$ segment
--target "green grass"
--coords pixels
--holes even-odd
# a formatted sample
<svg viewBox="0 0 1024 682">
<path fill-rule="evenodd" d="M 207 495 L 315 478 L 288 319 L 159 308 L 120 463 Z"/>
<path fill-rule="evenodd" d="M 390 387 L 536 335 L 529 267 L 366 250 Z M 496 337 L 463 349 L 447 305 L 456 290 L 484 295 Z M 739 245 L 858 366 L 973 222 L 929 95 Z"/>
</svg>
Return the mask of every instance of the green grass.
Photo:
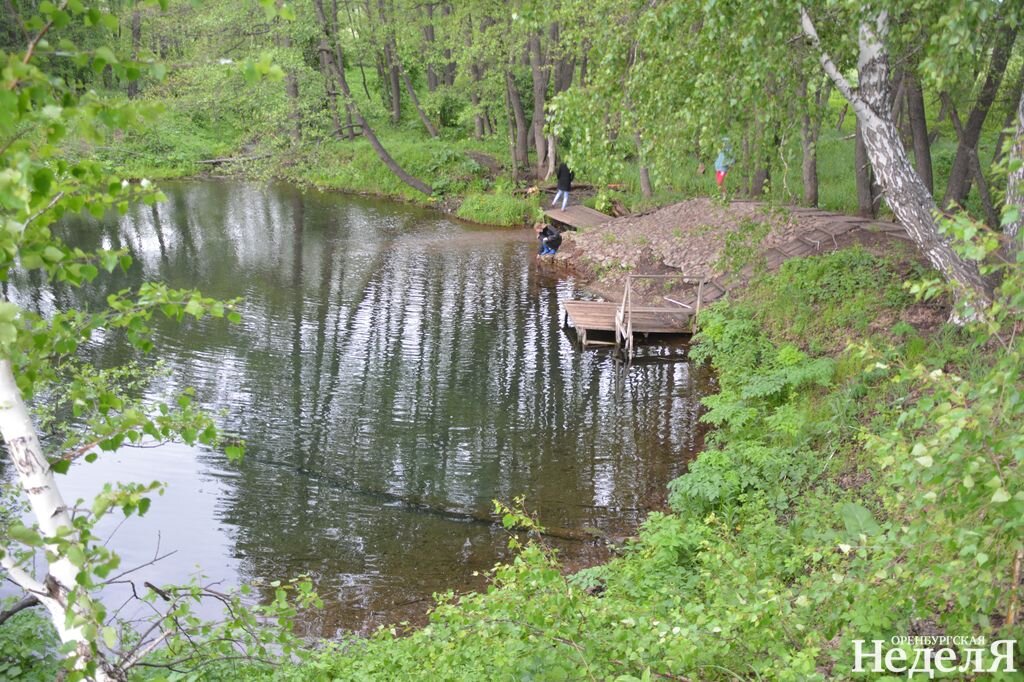
<svg viewBox="0 0 1024 682">
<path fill-rule="evenodd" d="M 519 226 L 529 222 L 540 209 L 539 201 L 535 198 L 523 198 L 504 193 L 487 194 L 477 193 L 471 193 L 465 197 L 457 212 L 457 217 L 476 223 L 506 226 Z"/>
</svg>

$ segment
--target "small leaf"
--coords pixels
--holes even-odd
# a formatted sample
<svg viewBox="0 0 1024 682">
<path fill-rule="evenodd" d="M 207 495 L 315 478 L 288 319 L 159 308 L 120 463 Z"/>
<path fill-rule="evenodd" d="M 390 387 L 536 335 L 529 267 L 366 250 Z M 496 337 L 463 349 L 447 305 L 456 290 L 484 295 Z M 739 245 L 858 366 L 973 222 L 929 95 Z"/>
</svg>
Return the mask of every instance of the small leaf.
<svg viewBox="0 0 1024 682">
<path fill-rule="evenodd" d="M 42 538 L 38 532 L 19 523 L 14 523 L 8 529 L 8 534 L 11 538 L 29 546 L 41 546 L 43 542 Z"/>
<path fill-rule="evenodd" d="M 1003 488 L 999 487 L 992 496 L 991 502 L 996 503 L 1003 503 L 1009 501 L 1011 498 L 1010 494 Z"/>
<path fill-rule="evenodd" d="M 83 547 L 78 544 L 71 544 L 67 546 L 66 557 L 70 563 L 79 568 L 80 568 L 85 564 L 86 556 Z"/>
<path fill-rule="evenodd" d="M 113 649 L 117 643 L 117 634 L 115 628 L 111 626 L 106 626 L 102 628 L 102 638 L 107 647 Z"/>
</svg>

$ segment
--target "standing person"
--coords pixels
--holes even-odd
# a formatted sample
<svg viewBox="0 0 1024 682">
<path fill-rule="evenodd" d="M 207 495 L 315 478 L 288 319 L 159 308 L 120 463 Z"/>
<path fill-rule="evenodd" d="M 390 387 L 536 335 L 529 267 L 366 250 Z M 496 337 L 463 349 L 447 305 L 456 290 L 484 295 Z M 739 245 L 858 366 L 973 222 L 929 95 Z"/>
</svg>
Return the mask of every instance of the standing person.
<svg viewBox="0 0 1024 682">
<path fill-rule="evenodd" d="M 715 162 L 716 177 L 716 181 L 723 197 L 725 196 L 725 191 L 724 182 L 727 174 L 732 165 L 734 164 L 735 160 L 732 156 L 732 148 L 728 137 L 723 137 L 723 146 L 718 155 Z"/>
<path fill-rule="evenodd" d="M 553 208 L 556 204 L 561 196 L 562 202 L 561 210 L 565 211 L 567 204 L 568 204 L 572 181 L 574 177 L 573 173 L 563 161 L 559 166 L 557 172 L 557 191 L 551 205 Z"/>
</svg>

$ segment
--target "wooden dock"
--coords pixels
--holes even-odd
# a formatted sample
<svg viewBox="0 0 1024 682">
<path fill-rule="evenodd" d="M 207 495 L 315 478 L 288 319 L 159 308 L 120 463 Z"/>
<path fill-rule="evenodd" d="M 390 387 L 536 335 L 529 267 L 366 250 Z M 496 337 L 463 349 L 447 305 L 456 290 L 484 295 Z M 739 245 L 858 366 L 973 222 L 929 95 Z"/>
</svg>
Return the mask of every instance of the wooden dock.
<svg viewBox="0 0 1024 682">
<path fill-rule="evenodd" d="M 695 321 L 700 310 L 706 281 L 696 280 L 679 275 L 629 275 L 626 280 L 622 303 L 574 300 L 563 302 L 566 323 L 575 328 L 581 344 L 585 347 L 589 345 L 623 346 L 628 356 L 632 355 L 634 334 L 683 335 L 693 334 Z M 698 289 L 696 305 L 652 306 L 636 306 L 632 304 L 632 280 L 640 278 L 665 278 L 682 278 L 696 284 Z M 613 334 L 613 340 L 594 339 L 593 332 L 609 332 Z"/>
<path fill-rule="evenodd" d="M 590 208 L 582 205 L 570 205 L 563 211 L 558 207 L 546 209 L 545 216 L 554 223 L 570 229 L 577 229 L 583 227 L 593 227 L 607 222 L 614 219 L 612 217 Z"/>
</svg>

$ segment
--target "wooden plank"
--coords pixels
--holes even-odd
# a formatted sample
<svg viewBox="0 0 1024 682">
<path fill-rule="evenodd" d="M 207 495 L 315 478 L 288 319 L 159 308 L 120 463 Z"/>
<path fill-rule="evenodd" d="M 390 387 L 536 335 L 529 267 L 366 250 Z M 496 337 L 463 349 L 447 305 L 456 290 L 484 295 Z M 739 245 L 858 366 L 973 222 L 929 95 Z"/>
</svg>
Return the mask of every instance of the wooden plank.
<svg viewBox="0 0 1024 682">
<path fill-rule="evenodd" d="M 800 240 L 795 240 L 776 247 L 781 251 L 790 257 L 799 257 L 814 253 L 817 249 L 813 244 Z"/>
<path fill-rule="evenodd" d="M 582 227 L 594 227 L 613 220 L 613 218 L 583 205 L 568 206 L 564 211 L 558 208 L 550 208 L 544 212 L 545 216 L 554 222 L 563 224 L 575 229 Z"/>
<path fill-rule="evenodd" d="M 691 313 L 676 307 L 671 308 L 646 306 L 633 308 L 630 320 L 633 333 L 681 333 L 687 329 Z M 614 332 L 616 328 L 615 316 L 619 308 L 618 304 L 607 302 L 579 301 L 565 301 L 563 305 L 572 324 L 577 329 Z"/>
</svg>

